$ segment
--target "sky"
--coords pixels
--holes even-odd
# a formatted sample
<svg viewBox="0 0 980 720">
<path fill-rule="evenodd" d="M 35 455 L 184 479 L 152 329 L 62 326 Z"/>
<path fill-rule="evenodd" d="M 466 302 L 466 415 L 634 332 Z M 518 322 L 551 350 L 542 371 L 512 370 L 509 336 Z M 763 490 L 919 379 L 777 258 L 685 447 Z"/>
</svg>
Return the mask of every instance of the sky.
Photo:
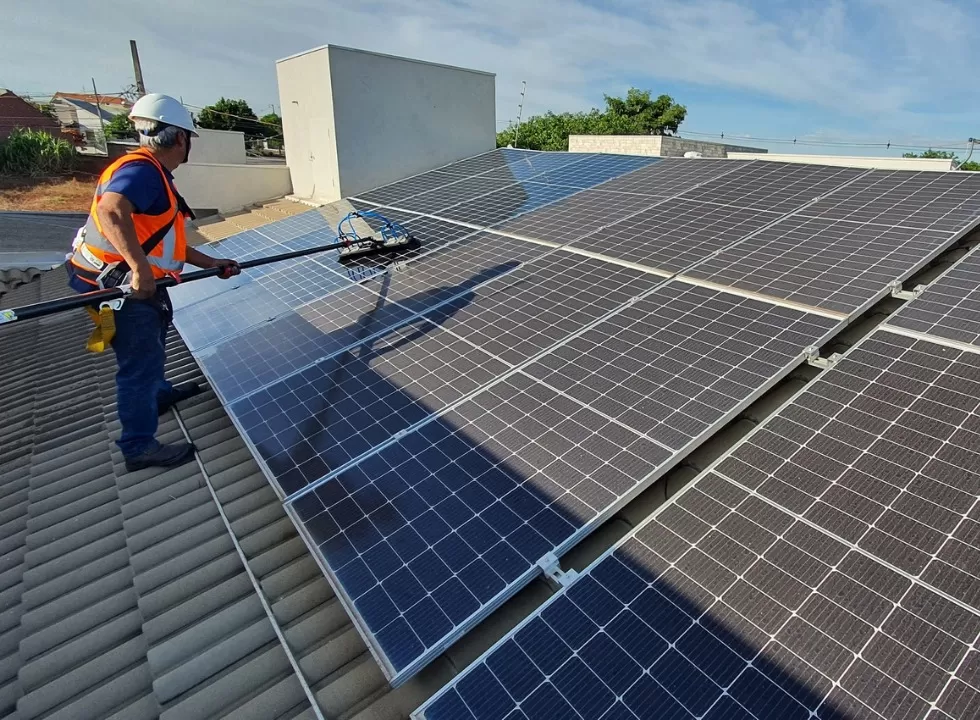
<svg viewBox="0 0 980 720">
<path fill-rule="evenodd" d="M 161 4 L 103 0 L 80 7 L 69 0 L 0 0 L 4 29 L 0 52 L 0 87 L 33 94 L 88 90 L 94 77 L 101 92 L 117 92 L 133 81 L 128 39 L 137 40 L 147 89 L 179 96 L 190 106 L 205 106 L 221 96 L 246 99 L 259 116 L 279 105 L 274 61 L 319 45 L 335 44 L 495 72 L 499 129 L 517 117 L 522 80 L 527 82 L 523 116 L 603 106 L 603 94 L 623 95 L 630 86 L 668 94 L 689 109 L 680 134 L 706 139 L 722 134 L 733 142 L 777 151 L 868 155 L 899 155 L 902 149 L 848 146 L 841 143 L 945 146 L 966 149 L 967 138 L 980 136 L 980 41 L 980 5 L 973 0 L 529 0 L 222 0 L 170 0 Z"/>
</svg>

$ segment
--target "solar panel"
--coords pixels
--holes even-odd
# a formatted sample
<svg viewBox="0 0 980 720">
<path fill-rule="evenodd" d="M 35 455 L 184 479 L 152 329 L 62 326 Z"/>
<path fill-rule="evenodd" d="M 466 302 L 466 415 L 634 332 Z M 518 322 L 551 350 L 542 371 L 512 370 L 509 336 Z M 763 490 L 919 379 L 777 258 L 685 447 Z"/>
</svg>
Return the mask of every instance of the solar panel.
<svg viewBox="0 0 980 720">
<path fill-rule="evenodd" d="M 514 181 L 522 181 L 530 179 L 543 173 L 578 164 L 594 156 L 590 154 L 557 152 L 522 152 L 519 157 L 509 158 L 506 165 L 480 173 L 481 177 Z"/>
<path fill-rule="evenodd" d="M 309 543 L 320 557 L 396 685 L 533 575 L 539 557 L 566 540 L 617 499 L 602 483 L 613 479 L 624 494 L 639 485 L 648 473 L 671 456 L 668 451 L 519 373 L 504 380 L 297 499 L 292 506 Z"/>
<path fill-rule="evenodd" d="M 891 281 L 908 277 L 948 246 L 955 239 L 950 233 L 796 216 L 790 216 L 743 242 L 708 259 L 684 272 L 686 276 L 847 314 L 853 314 L 883 295 Z"/>
<path fill-rule="evenodd" d="M 674 450 L 680 450 L 708 431 L 731 411 L 800 363 L 804 347 L 821 344 L 839 325 L 838 321 L 673 281 L 532 363 L 525 371 L 550 386 Z"/>
<path fill-rule="evenodd" d="M 229 409 L 285 497 L 303 489 L 334 470 L 501 375 L 508 367 L 492 356 L 428 322 L 420 319 L 331 357 L 230 404 Z"/>
<path fill-rule="evenodd" d="M 315 209 L 255 228 L 255 232 L 279 243 L 283 243 L 303 235 L 320 230 L 332 231 L 335 229 L 323 215 Z"/>
<path fill-rule="evenodd" d="M 447 330 L 476 344 L 508 363 L 517 364 L 577 331 L 603 315 L 655 286 L 661 279 L 633 269 L 598 261 L 558 250 L 530 262 L 513 272 L 477 289 L 471 297 L 449 302 L 426 314 Z"/>
<path fill-rule="evenodd" d="M 709 180 L 746 167 L 749 163 L 731 160 L 691 159 L 676 159 L 667 159 L 636 170 L 622 177 L 610 180 L 598 187 L 607 191 L 635 193 L 645 195 L 666 195 L 671 196 Z"/>
<path fill-rule="evenodd" d="M 721 177 L 706 182 L 685 192 L 683 197 L 687 199 L 700 200 L 749 209 L 788 213 L 860 176 L 868 171 L 851 168 L 819 166 L 761 161 L 749 164 Z"/>
<path fill-rule="evenodd" d="M 522 263 L 543 255 L 549 251 L 549 247 L 487 232 L 477 232 L 458 243 L 441 248 L 425 256 L 424 261 L 400 266 L 388 277 L 371 281 L 368 286 L 390 299 L 418 312 L 429 310 L 439 303 L 467 292 L 479 285 L 514 270 Z"/>
<path fill-rule="evenodd" d="M 448 219 L 486 227 L 568 197 L 578 192 L 578 188 L 544 184 L 532 181 L 525 181 L 438 211 L 438 215 Z"/>
<path fill-rule="evenodd" d="M 210 345 L 272 319 L 290 310 L 289 305 L 255 282 L 243 284 L 232 291 L 202 300 L 174 313 L 173 323 L 190 351 L 195 353 Z"/>
<path fill-rule="evenodd" d="M 383 205 L 397 204 L 401 200 L 449 185 L 461 179 L 459 175 L 433 170 L 359 194 L 359 198 L 367 202 Z"/>
<path fill-rule="evenodd" d="M 670 199 L 573 241 L 571 245 L 604 255 L 651 267 L 666 275 L 678 272 L 780 219 L 778 214 L 676 199 Z"/>
<path fill-rule="evenodd" d="M 838 322 L 739 298 L 718 302 L 719 294 L 699 288 L 659 288 L 650 298 L 667 297 L 650 307 L 642 299 L 535 362 L 366 458 L 294 501 L 308 529 L 308 539 L 343 589 L 395 682 L 415 671 L 491 606 L 526 580 L 540 557 L 559 549 L 596 519 L 638 491 L 655 471 L 661 471 L 750 402 L 752 398 L 802 361 L 802 348 L 824 337 Z M 400 605 L 392 594 L 412 581 L 414 555 L 392 566 L 391 559 L 410 544 L 417 532 L 433 550 L 418 546 L 420 573 L 445 563 L 453 572 L 434 574 L 431 586 L 415 575 L 426 591 Z M 733 325 L 743 330 L 717 348 L 707 345 L 722 328 Z M 499 547 L 499 569 L 489 559 L 462 573 L 488 550 Z M 580 350 L 582 338 L 594 352 L 589 361 Z M 403 565 L 408 569 L 386 584 L 383 579 Z M 495 355 L 491 338 L 478 343 Z M 514 274 L 502 280 L 520 288 Z M 357 497 L 375 498 L 363 507 Z M 629 292 L 615 299 L 627 303 Z M 509 362 L 525 359 L 504 355 Z M 474 317 L 490 315 L 485 308 Z"/>
<path fill-rule="evenodd" d="M 595 190 L 584 190 L 571 197 L 496 224 L 493 229 L 554 243 L 562 244 L 591 233 L 605 226 L 622 220 L 628 216 L 664 201 L 665 197 L 641 195 Z"/>
<path fill-rule="evenodd" d="M 659 158 L 609 154 L 598 154 L 584 159 L 578 162 L 551 170 L 531 178 L 535 182 L 586 189 L 621 176 L 626 176 L 633 171 L 662 161 Z"/>
<path fill-rule="evenodd" d="M 980 178 L 968 173 L 872 171 L 847 187 L 846 192 L 835 193 L 807 208 L 803 213 L 809 216 L 901 226 L 916 229 L 927 229 L 943 232 L 956 232 L 980 217 Z"/>
<path fill-rule="evenodd" d="M 967 428 L 980 428 L 980 356 L 878 331 L 738 447 L 604 555 L 415 714 L 424 720 L 578 717 L 822 718 L 971 718 L 980 702 L 975 641 L 980 630 L 976 505 L 980 474 L 980 436 L 966 437 Z"/>
<path fill-rule="evenodd" d="M 571 159 L 570 154 L 560 153 L 545 153 L 509 148 L 500 148 L 441 167 L 440 171 L 464 177 L 468 177 L 501 168 L 517 167 L 524 163 L 529 162 L 533 163 L 548 162 L 545 158 L 549 156 L 560 156 L 564 159 Z"/>
<path fill-rule="evenodd" d="M 980 346 L 980 250 L 975 250 L 954 265 L 941 277 L 927 288 L 924 294 L 908 303 L 897 314 L 888 318 L 888 327 L 897 328 L 956 342 Z"/>
<path fill-rule="evenodd" d="M 226 404 L 287 376 L 305 367 L 407 320 L 414 313 L 402 307 L 383 300 L 377 294 L 357 284 L 319 299 L 242 333 L 216 343 L 197 352 L 196 356 L 210 383 Z"/>
<path fill-rule="evenodd" d="M 457 182 L 438 189 L 412 196 L 398 201 L 397 206 L 403 209 L 421 213 L 438 214 L 439 211 L 460 203 L 472 200 L 484 195 L 506 188 L 514 184 L 501 179 L 488 179 L 478 176 L 458 180 Z"/>
</svg>

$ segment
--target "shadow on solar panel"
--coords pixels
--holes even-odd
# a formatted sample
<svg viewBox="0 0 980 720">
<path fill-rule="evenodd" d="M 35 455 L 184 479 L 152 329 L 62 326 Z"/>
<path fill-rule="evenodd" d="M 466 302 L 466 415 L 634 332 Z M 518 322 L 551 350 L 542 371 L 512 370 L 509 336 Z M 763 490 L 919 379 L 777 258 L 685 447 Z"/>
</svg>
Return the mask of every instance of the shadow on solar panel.
<svg viewBox="0 0 980 720">
<path fill-rule="evenodd" d="M 445 331 L 437 323 L 418 317 L 405 325 L 405 320 L 452 297 L 451 310 L 438 316 L 443 321 L 466 307 L 475 297 L 473 288 L 516 267 L 516 262 L 504 262 L 484 270 L 455 285 L 433 287 L 400 301 L 397 305 L 379 303 L 373 308 L 351 306 L 351 316 L 331 318 L 336 302 L 328 298 L 320 310 L 305 309 L 289 316 L 289 322 L 260 326 L 244 342 L 226 343 L 220 352 L 207 357 L 206 367 L 219 386 L 226 382 L 229 398 L 253 390 L 271 372 L 298 371 L 233 403 L 230 408 L 286 496 L 298 491 L 340 466 L 503 373 L 505 364 Z M 262 375 L 262 354 L 274 345 L 276 349 L 276 366 Z M 249 384 L 246 369 L 255 375 L 255 381 Z"/>
</svg>

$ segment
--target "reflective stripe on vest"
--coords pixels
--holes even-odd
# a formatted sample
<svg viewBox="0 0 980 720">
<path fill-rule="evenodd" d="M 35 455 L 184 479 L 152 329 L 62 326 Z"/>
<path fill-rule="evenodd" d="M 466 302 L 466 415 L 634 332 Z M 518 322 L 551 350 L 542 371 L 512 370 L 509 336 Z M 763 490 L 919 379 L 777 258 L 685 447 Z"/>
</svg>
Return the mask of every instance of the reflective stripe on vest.
<svg viewBox="0 0 980 720">
<path fill-rule="evenodd" d="M 161 174 L 170 206 L 166 212 L 159 215 L 151 215 L 133 212 L 132 217 L 138 240 L 141 245 L 173 219 L 173 224 L 157 245 L 146 255 L 156 278 L 164 277 L 170 272 L 178 272 L 182 269 L 186 254 L 185 216 L 179 211 L 176 197 L 161 165 L 149 152 L 141 148 L 115 161 L 101 175 L 94 196 L 89 216 L 84 227 L 82 237 L 77 239 L 70 262 L 85 273 L 98 274 L 106 265 L 122 261 L 123 258 L 102 233 L 97 212 L 97 206 L 114 173 L 120 168 L 131 162 L 151 161 Z"/>
</svg>

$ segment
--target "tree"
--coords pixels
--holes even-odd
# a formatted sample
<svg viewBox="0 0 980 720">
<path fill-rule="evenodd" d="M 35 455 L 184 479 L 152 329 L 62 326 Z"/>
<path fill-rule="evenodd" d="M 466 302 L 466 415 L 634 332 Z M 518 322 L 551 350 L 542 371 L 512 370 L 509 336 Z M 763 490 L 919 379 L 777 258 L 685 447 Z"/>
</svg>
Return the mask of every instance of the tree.
<svg viewBox="0 0 980 720">
<path fill-rule="evenodd" d="M 959 162 L 957 156 L 951 151 L 938 151 L 931 148 L 919 154 L 912 152 L 907 152 L 903 154 L 904 158 L 946 159 L 952 160 L 958 169 L 962 171 L 980 171 L 980 162 L 972 161 Z"/>
<path fill-rule="evenodd" d="M 105 124 L 105 135 L 107 140 L 120 139 L 137 139 L 137 134 L 134 127 L 129 119 L 128 113 L 119 113 L 112 118 L 109 122 Z"/>
<path fill-rule="evenodd" d="M 625 98 L 604 96 L 606 107 L 605 111 L 594 108 L 587 112 L 548 113 L 531 117 L 517 128 L 514 124 L 497 134 L 497 147 L 512 146 L 540 150 L 568 150 L 568 136 L 572 134 L 589 134 L 596 135 L 617 134 L 640 135 L 675 133 L 686 115 L 686 107 L 677 104 L 669 95 L 662 95 L 652 100 L 649 92 L 631 88 Z"/>
<path fill-rule="evenodd" d="M 222 97 L 215 103 L 204 108 L 197 119 L 198 126 L 208 129 L 240 131 L 250 138 L 264 135 L 264 129 L 257 117 L 245 100 L 232 100 Z"/>
<path fill-rule="evenodd" d="M 936 159 L 955 159 L 954 153 L 950 151 L 938 151 L 931 148 L 919 154 L 908 152 L 903 154 L 903 158 L 913 158 Z"/>
<path fill-rule="evenodd" d="M 267 138 L 281 137 L 283 133 L 281 117 L 275 113 L 268 113 L 260 118 L 263 135 Z"/>
</svg>

